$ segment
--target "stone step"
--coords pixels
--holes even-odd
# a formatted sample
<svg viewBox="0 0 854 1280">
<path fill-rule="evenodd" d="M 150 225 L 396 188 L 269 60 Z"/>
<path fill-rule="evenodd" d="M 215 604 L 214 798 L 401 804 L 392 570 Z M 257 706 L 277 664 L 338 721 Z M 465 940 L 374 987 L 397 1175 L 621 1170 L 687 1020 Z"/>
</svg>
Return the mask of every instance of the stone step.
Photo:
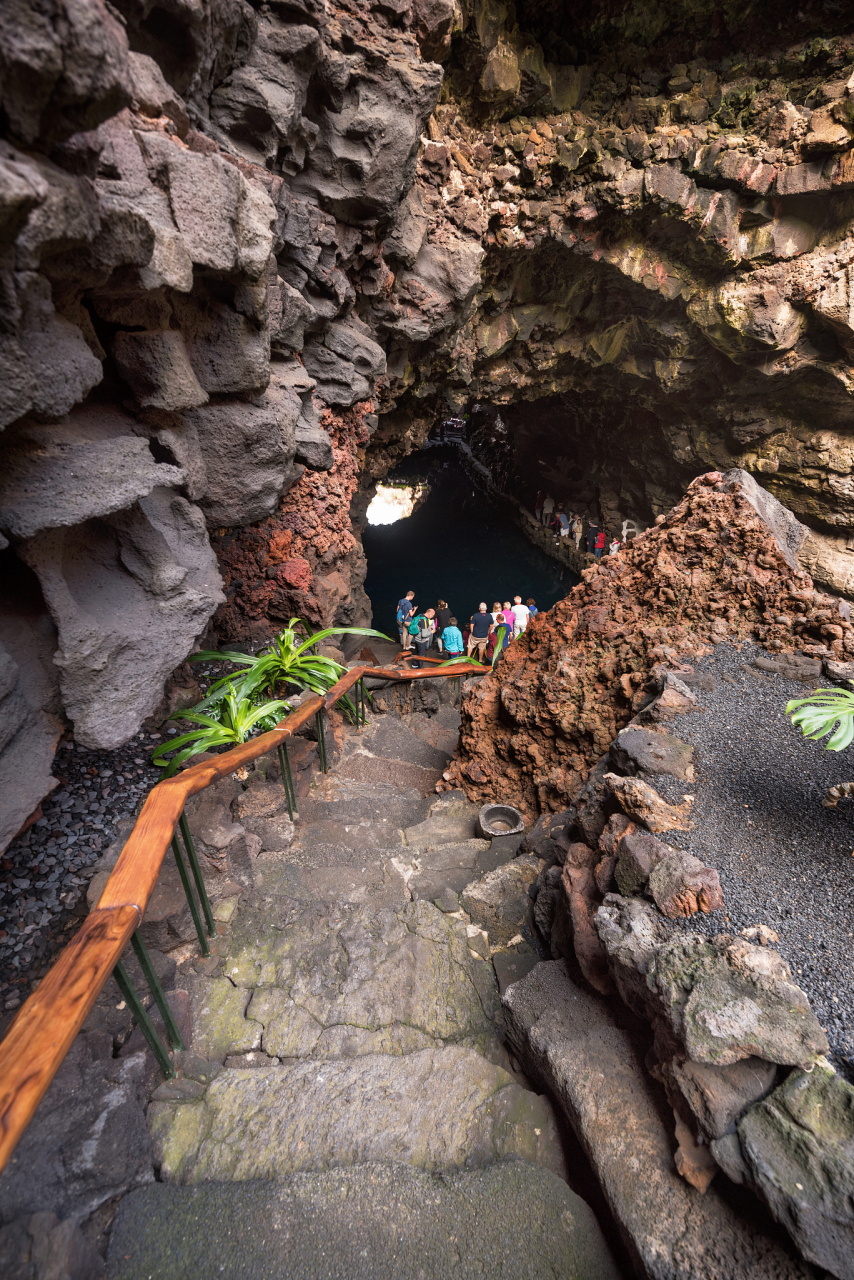
<svg viewBox="0 0 854 1280">
<path fill-rule="evenodd" d="M 451 1043 L 494 1043 L 498 996 L 491 964 L 470 952 L 465 921 L 443 913 L 429 902 L 411 902 L 397 910 L 283 898 L 258 891 L 242 900 L 233 920 L 219 976 L 192 975 L 194 1052 L 221 1063 L 230 1054 L 262 1049 L 270 1055 L 292 1058 L 321 1057 L 345 1052 L 337 1045 L 338 1028 L 347 1028 L 351 1053 L 375 1052 L 383 1036 L 401 1041 L 399 1052 Z"/>
<path fill-rule="evenodd" d="M 296 1174 L 276 1182 L 206 1183 L 185 1187 L 155 1183 L 128 1194 L 120 1203 L 113 1227 L 107 1265 L 108 1280 L 133 1280 L 153 1276 L 160 1280 L 185 1280 L 192 1258 L 192 1274 L 202 1277 L 221 1275 L 230 1280 L 431 1280 L 453 1276 L 457 1280 L 618 1280 L 619 1272 L 591 1209 L 558 1178 L 540 1167 L 516 1161 L 497 1163 L 483 1169 L 438 1176 L 398 1164 L 362 1163 L 353 1167 Z"/>
<path fill-rule="evenodd" d="M 467 800 L 461 791 L 451 791 L 438 797 L 430 803 L 426 818 L 404 829 L 405 843 L 412 848 L 431 848 L 442 844 L 461 843 L 477 837 L 477 823 L 478 807 Z"/>
<path fill-rule="evenodd" d="M 300 836 L 316 821 L 327 820 L 347 822 L 360 821 L 377 821 L 401 829 L 424 820 L 428 816 L 431 802 L 415 789 L 380 780 L 362 780 L 341 776 L 337 771 L 326 775 L 317 775 L 308 798 L 299 803 Z"/>
<path fill-rule="evenodd" d="M 337 768 L 337 775 L 365 782 L 385 782 L 400 788 L 413 788 L 425 797 L 435 795 L 436 783 L 441 779 L 444 766 L 440 768 L 427 768 L 420 765 L 373 755 L 364 750 L 354 752 L 341 761 Z"/>
<path fill-rule="evenodd" d="M 481 1166 L 503 1159 L 519 1159 L 539 1164 L 559 1176 L 567 1175 L 553 1111 L 546 1100 L 518 1085 L 510 1074 L 467 1047 L 448 1046 L 401 1054 L 365 1054 L 257 1068 L 223 1069 L 198 1099 L 154 1101 L 148 1111 L 157 1164 L 165 1181 L 195 1184 L 211 1180 L 235 1182 L 280 1178 L 293 1173 L 375 1161 L 395 1161 L 436 1173 Z"/>
<path fill-rule="evenodd" d="M 374 756 L 419 766 L 423 768 L 440 772 L 447 766 L 451 754 L 432 745 L 421 736 L 403 724 L 396 717 L 385 715 L 371 719 L 369 725 L 359 733 L 349 737 L 344 749 L 345 756 L 356 750 L 367 750 Z"/>
</svg>

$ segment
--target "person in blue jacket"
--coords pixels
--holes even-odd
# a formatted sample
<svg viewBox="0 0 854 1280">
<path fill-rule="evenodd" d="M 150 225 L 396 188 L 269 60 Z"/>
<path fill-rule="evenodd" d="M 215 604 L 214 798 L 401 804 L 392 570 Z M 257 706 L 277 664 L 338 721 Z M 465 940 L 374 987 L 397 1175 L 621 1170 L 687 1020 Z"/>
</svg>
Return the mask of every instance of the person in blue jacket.
<svg viewBox="0 0 854 1280">
<path fill-rule="evenodd" d="M 462 634 L 458 627 L 458 623 L 456 617 L 451 617 L 448 624 L 444 629 L 441 637 L 445 652 L 448 658 L 461 657 L 464 649 Z"/>
</svg>

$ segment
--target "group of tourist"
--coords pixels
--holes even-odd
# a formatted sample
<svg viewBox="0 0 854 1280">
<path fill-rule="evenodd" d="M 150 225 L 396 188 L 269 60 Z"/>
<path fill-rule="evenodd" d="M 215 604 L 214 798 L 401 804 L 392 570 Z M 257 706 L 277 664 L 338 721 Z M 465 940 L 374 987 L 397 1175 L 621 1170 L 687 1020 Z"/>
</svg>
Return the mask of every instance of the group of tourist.
<svg viewBox="0 0 854 1280">
<path fill-rule="evenodd" d="M 440 599 L 435 606 L 419 612 L 415 604 L 415 593 L 411 589 L 399 602 L 397 608 L 397 622 L 402 649 L 407 652 L 413 648 L 419 657 L 425 656 L 433 644 L 449 659 L 475 653 L 481 662 L 492 661 L 498 643 L 503 649 L 526 629 L 530 618 L 538 612 L 534 599 L 529 597 L 525 604 L 518 594 L 513 601 L 495 602 L 491 612 L 483 601 L 475 613 L 461 626 L 445 601 Z"/>
<path fill-rule="evenodd" d="M 555 536 L 555 545 L 559 545 L 561 538 L 572 537 L 577 551 L 581 552 L 582 540 L 585 540 L 586 551 L 597 559 L 601 559 L 607 545 L 610 554 L 616 554 L 621 544 L 616 535 L 608 544 L 608 536 L 605 530 L 600 528 L 595 518 L 588 518 L 586 533 L 584 527 L 584 520 L 580 514 L 566 512 L 562 503 L 556 503 L 552 495 L 541 491 L 537 495 L 535 506 L 535 518 L 546 527 L 551 529 Z"/>
</svg>

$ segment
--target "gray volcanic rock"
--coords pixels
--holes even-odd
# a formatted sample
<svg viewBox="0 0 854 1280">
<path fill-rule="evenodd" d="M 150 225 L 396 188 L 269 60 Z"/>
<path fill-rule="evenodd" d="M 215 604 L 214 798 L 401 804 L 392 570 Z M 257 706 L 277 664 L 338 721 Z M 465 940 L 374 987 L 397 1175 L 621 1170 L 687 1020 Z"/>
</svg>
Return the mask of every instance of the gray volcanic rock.
<svg viewBox="0 0 854 1280">
<path fill-rule="evenodd" d="M 214 607 L 222 598 L 219 575 L 200 511 L 169 489 L 156 488 L 127 510 L 71 528 L 46 528 L 21 544 L 21 555 L 36 572 L 59 633 L 58 663 L 63 702 L 74 722 L 78 741 L 89 747 L 115 747 L 127 740 L 160 701 L 162 684 L 203 630 Z"/>
<path fill-rule="evenodd" d="M 370 1054 L 359 1057 L 244 1070 L 226 1069 L 214 1079 L 201 1103 L 153 1103 L 149 1114 L 158 1159 L 165 1177 L 182 1183 L 215 1180 L 239 1181 L 280 1177 L 304 1170 L 391 1159 L 431 1171 L 476 1167 L 504 1157 L 561 1166 L 550 1113 L 545 1101 L 516 1084 L 510 1075 L 467 1048 L 447 1047 L 396 1056 Z"/>
<path fill-rule="evenodd" d="M 745 1167 L 745 1178 L 764 1199 L 774 1215 L 789 1231 L 802 1254 L 843 1280 L 854 1277 L 854 1217 L 851 1206 L 854 1189 L 854 1088 L 828 1067 L 818 1064 L 810 1074 L 794 1071 L 776 1091 L 748 1111 L 738 1125 L 738 1141 Z"/>
<path fill-rule="evenodd" d="M 281 1273 L 283 1237 L 287 1238 L 287 1269 L 306 1280 L 370 1275 L 373 1280 L 395 1280 L 422 1272 L 427 1258 L 433 1276 L 475 1280 L 487 1274 L 494 1280 L 540 1280 L 549 1275 L 568 1280 L 617 1280 L 618 1272 L 605 1239 L 589 1207 L 560 1180 L 546 1170 L 518 1161 L 506 1161 L 482 1169 L 434 1176 L 399 1163 L 360 1163 L 352 1167 L 297 1174 L 272 1182 L 232 1184 L 206 1183 L 184 1188 L 156 1183 L 122 1199 L 111 1236 L 108 1264 L 111 1280 L 135 1280 L 139 1274 L 155 1275 L 161 1280 L 178 1280 L 185 1249 L 203 1275 L 223 1268 L 232 1280 L 256 1280 L 260 1275 Z M 389 1240 L 390 1207 L 407 1226 Z"/>
<path fill-rule="evenodd" d="M 156 463 L 146 441 L 131 433 L 134 424 L 126 415 L 99 408 L 82 410 L 63 423 L 49 426 L 27 422 L 16 429 L 0 482 L 0 526 L 17 538 L 30 539 L 41 530 L 73 526 L 126 509 L 158 487 L 181 485 L 185 475 L 178 467 Z"/>
<path fill-rule="evenodd" d="M 569 979 L 562 963 L 539 964 L 530 974 L 509 986 L 502 997 L 509 1043 L 525 1074 L 559 1101 L 593 1166 L 639 1274 L 654 1280 L 679 1280 L 686 1276 L 723 1280 L 736 1276 L 807 1280 L 816 1273 L 755 1222 L 736 1213 L 712 1186 L 702 1197 L 675 1173 L 670 1140 L 659 1111 L 660 1101 L 646 1073 L 641 1054 L 629 1035 L 616 1025 L 605 1003 Z"/>
<path fill-rule="evenodd" d="M 216 404 L 189 411 L 182 416 L 196 432 L 205 475 L 204 493 L 200 501 L 210 528 L 252 523 L 274 510 L 294 460 L 296 422 L 302 405 L 295 393 L 278 391 L 274 396 L 264 396 L 255 404 Z"/>
</svg>

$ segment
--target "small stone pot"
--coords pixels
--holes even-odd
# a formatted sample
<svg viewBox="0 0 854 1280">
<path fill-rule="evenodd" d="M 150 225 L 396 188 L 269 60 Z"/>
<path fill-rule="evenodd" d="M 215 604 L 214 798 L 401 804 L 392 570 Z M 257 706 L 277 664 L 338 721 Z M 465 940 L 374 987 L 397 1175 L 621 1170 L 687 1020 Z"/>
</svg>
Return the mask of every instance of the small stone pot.
<svg viewBox="0 0 854 1280">
<path fill-rule="evenodd" d="M 524 818 L 520 811 L 510 805 L 494 804 L 488 804 L 481 808 L 478 815 L 477 824 L 480 834 L 487 839 L 521 833 L 524 829 Z"/>
</svg>

